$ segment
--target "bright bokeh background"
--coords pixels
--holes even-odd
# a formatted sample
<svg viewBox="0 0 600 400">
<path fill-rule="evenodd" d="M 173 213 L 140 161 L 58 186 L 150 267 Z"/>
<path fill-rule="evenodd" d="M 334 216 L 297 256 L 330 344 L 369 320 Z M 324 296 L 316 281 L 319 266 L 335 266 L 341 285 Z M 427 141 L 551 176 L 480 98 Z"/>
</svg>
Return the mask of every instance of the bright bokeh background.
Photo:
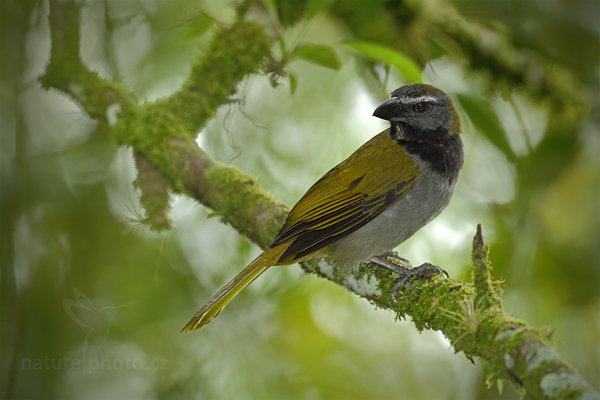
<svg viewBox="0 0 600 400">
<path fill-rule="evenodd" d="M 3 386 L 1 394 L 21 399 L 283 399 L 510 399 L 519 397 L 510 386 L 500 394 L 493 378 L 487 390 L 484 366 L 456 353 L 440 332 L 417 332 L 411 321 L 403 321 L 332 284 L 312 276 L 303 276 L 298 267 L 274 268 L 258 280 L 201 334 L 179 335 L 179 329 L 216 289 L 259 253 L 257 248 L 188 197 L 172 196 L 173 230 L 154 234 L 138 222 L 143 211 L 134 188 L 135 170 L 130 149 L 116 147 L 76 105 L 57 91 L 43 91 L 37 80 L 49 58 L 48 5 L 41 1 L 27 19 L 21 71 L 4 71 L 3 93 L 18 93 L 14 102 L 2 100 L 2 178 L 12 180 L 14 192 L 3 192 L 2 242 L 11 262 L 2 266 Z M 490 142 L 462 112 L 466 162 L 449 209 L 397 250 L 416 265 L 428 261 L 444 266 L 454 279 L 470 279 L 470 241 L 480 221 L 492 250 L 495 277 L 504 280 L 506 310 L 534 326 L 552 328 L 558 351 L 596 388 L 600 379 L 600 144 L 597 113 L 591 112 L 581 126 L 549 127 L 551 110 L 515 87 L 509 94 L 488 91 L 490 77 L 470 71 L 465 64 L 443 54 L 429 62 L 422 73 L 426 80 L 455 97 L 469 95 L 490 104 L 506 132 L 513 158 Z M 274 89 L 264 75 L 247 78 L 198 137 L 198 143 L 216 159 L 240 167 L 287 204 L 293 204 L 316 179 L 387 125 L 371 116 L 373 109 L 404 81 L 392 70 L 384 86 L 376 90 L 361 61 L 345 48 L 336 47 L 344 65 L 338 72 L 299 60 L 288 65 L 298 78 L 298 89 L 293 95 L 285 78 Z M 152 100 L 173 92 L 185 78 L 191 57 L 210 40 L 210 33 L 199 35 L 189 28 L 190 16 L 203 11 L 225 22 L 232 18 L 232 5 L 209 1 L 112 0 L 87 2 L 82 12 L 82 56 L 86 64 L 108 78 L 119 78 L 142 99 Z M 598 54 L 576 53 L 562 36 L 598 45 L 600 29 L 588 19 L 598 8 L 593 1 L 577 1 L 568 13 L 566 2 L 554 1 L 540 14 L 541 1 L 508 1 L 521 12 L 490 2 L 455 0 L 457 8 L 476 21 L 494 17 L 518 38 L 515 43 L 550 55 L 586 82 L 597 111 Z M 340 17 L 326 11 L 284 33 L 288 43 L 313 42 L 333 45 L 352 36 Z"/>
</svg>

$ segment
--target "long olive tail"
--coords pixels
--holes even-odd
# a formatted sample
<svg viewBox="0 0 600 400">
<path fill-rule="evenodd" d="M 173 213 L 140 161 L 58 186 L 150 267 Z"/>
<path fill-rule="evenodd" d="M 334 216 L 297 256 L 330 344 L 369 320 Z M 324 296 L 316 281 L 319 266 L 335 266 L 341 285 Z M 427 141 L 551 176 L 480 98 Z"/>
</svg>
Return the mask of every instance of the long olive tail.
<svg viewBox="0 0 600 400">
<path fill-rule="evenodd" d="M 267 269 L 274 264 L 285 247 L 271 249 L 264 253 L 252 262 L 215 294 L 208 301 L 192 318 L 183 328 L 181 332 L 189 332 L 203 328 L 207 324 L 243 289 Z"/>
</svg>

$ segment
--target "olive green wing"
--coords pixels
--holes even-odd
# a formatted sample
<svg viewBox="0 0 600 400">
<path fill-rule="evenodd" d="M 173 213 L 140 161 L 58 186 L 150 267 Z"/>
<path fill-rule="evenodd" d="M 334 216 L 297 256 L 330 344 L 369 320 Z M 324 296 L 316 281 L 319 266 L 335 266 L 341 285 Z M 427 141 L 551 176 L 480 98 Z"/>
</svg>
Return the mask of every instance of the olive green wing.
<svg viewBox="0 0 600 400">
<path fill-rule="evenodd" d="M 415 183 L 418 175 L 418 168 L 414 161 L 398 143 L 389 138 L 389 131 L 383 131 L 361 147 L 347 159 L 331 170 L 312 186 L 292 209 L 284 225 L 272 245 L 274 247 L 288 241 L 292 241 L 277 263 L 293 262 L 319 250 L 340 238 L 358 229 L 370 221 L 395 202 Z"/>
</svg>

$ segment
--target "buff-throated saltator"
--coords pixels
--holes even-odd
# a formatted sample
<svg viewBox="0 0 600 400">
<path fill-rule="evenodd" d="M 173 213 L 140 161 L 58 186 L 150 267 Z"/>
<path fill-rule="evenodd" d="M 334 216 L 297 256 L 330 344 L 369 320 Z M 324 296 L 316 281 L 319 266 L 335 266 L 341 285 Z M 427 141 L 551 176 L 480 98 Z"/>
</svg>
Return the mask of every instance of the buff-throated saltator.
<svg viewBox="0 0 600 400">
<path fill-rule="evenodd" d="M 410 84 L 395 90 L 390 97 L 373 112 L 374 116 L 390 121 L 391 126 L 374 137 L 323 176 L 308 190 L 291 210 L 286 221 L 271 246 L 214 295 L 181 330 L 187 332 L 202 328 L 224 308 L 234 296 L 271 266 L 291 264 L 318 257 L 329 257 L 337 265 L 355 268 L 367 260 L 406 274 L 389 262 L 377 256 L 388 252 L 404 241 L 439 214 L 449 202 L 463 161 L 463 150 L 460 136 L 460 120 L 452 101 L 443 91 L 427 84 Z"/>
</svg>

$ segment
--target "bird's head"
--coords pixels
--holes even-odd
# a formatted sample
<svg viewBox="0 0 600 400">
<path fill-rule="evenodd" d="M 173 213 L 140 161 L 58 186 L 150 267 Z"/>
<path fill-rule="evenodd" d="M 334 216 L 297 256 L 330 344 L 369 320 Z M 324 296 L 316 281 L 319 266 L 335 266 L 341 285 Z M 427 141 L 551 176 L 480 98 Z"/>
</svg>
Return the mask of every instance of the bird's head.
<svg viewBox="0 0 600 400">
<path fill-rule="evenodd" d="M 397 140 L 417 140 L 421 137 L 432 139 L 437 135 L 448 136 L 458 135 L 461 129 L 459 116 L 450 98 L 441 90 L 433 86 L 425 84 L 410 84 L 401 87 L 392 92 L 391 97 L 379 106 L 372 115 L 390 121 L 391 125 L 390 135 Z"/>
</svg>

